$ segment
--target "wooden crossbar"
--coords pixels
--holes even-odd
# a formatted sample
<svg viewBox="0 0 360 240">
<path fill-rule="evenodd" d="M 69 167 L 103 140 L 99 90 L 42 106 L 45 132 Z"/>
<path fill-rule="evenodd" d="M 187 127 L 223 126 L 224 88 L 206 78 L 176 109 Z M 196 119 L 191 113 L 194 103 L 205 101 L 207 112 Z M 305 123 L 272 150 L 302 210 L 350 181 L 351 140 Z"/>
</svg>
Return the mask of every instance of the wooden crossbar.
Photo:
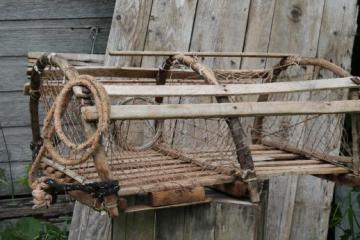
<svg viewBox="0 0 360 240">
<path fill-rule="evenodd" d="M 187 56 L 211 57 L 259 57 L 276 58 L 280 58 L 294 56 L 298 56 L 297 54 L 291 53 L 277 53 L 255 52 L 189 52 L 167 51 L 109 51 L 109 55 L 112 56 L 171 56 L 181 54 Z"/>
<path fill-rule="evenodd" d="M 75 69 L 81 74 L 86 74 L 91 75 L 97 77 L 104 76 L 113 77 L 136 78 L 148 78 L 153 79 L 154 83 L 160 69 L 156 68 L 151 68 L 129 67 L 120 67 L 98 66 L 75 66 Z M 271 71 L 268 69 L 229 69 L 225 70 L 221 69 L 214 69 L 215 74 L 249 74 L 249 79 L 254 78 L 265 77 L 266 72 Z M 172 69 L 166 71 L 166 77 L 173 79 L 183 79 L 188 78 L 194 80 L 200 80 L 204 78 L 200 75 L 191 70 L 185 69 Z M 27 75 L 30 77 L 32 69 L 28 67 Z M 29 63 L 30 67 L 34 63 Z"/>
<path fill-rule="evenodd" d="M 123 120 L 160 119 L 191 118 L 227 117 L 246 116 L 290 115 L 322 114 L 356 112 L 360 112 L 360 100 L 344 100 L 342 101 L 314 102 L 315 101 L 299 102 L 289 102 L 285 101 L 271 102 L 252 102 L 230 103 L 195 104 L 174 104 L 152 105 L 112 105 L 110 116 L 112 120 Z M 96 107 L 90 106 L 92 107 L 83 107 L 82 112 L 86 120 L 96 120 L 98 117 Z"/>
<path fill-rule="evenodd" d="M 130 96 L 139 97 L 156 96 L 160 97 L 169 96 L 218 96 L 241 95 L 264 94 L 294 92 L 316 90 L 340 89 L 347 88 L 359 88 L 359 86 L 352 81 L 350 77 L 345 78 L 339 78 L 290 82 L 282 82 L 251 84 L 204 85 L 176 85 L 170 86 L 164 85 L 160 86 L 148 85 L 111 85 L 105 84 L 104 86 L 107 92 L 111 96 Z"/>
<path fill-rule="evenodd" d="M 359 88 L 360 86 L 354 83 L 349 76 L 345 78 L 339 78 L 290 82 L 280 82 L 251 84 L 234 84 L 212 85 L 163 85 L 159 86 L 149 85 L 128 85 L 116 84 L 104 82 L 103 85 L 109 95 L 113 96 L 154 97 L 177 96 L 220 96 L 243 95 L 270 94 L 275 93 L 297 92 L 304 91 L 339 89 L 344 89 Z M 28 94 L 29 89 L 25 87 L 25 94 Z M 56 83 L 53 87 L 59 87 Z"/>
</svg>

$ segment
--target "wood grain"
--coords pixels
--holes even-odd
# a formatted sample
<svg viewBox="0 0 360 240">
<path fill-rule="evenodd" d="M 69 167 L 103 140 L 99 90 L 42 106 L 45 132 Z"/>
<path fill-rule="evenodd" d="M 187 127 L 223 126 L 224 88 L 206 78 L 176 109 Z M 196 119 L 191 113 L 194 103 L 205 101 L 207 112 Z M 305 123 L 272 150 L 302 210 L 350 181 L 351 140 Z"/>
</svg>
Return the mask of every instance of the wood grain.
<svg viewBox="0 0 360 240">
<path fill-rule="evenodd" d="M 92 28 L 97 27 L 99 30 L 94 47 L 94 53 L 104 53 L 105 48 L 109 32 L 110 18 L 91 18 L 89 19 L 82 19 L 46 20 L 16 21 L 7 21 L 2 24 L 0 28 L 2 32 L 0 36 L 0 42 L 2 43 L 0 47 L 0 56 L 26 56 L 28 51 L 41 51 L 62 52 L 85 53 L 91 53 L 92 45 L 92 41 L 91 34 Z"/>
<path fill-rule="evenodd" d="M 276 2 L 270 39 L 269 40 L 269 51 L 278 51 L 282 52 L 293 51 L 303 55 L 312 56 L 316 56 L 319 38 L 320 28 L 324 5 L 324 1 L 318 1 L 316 2 L 310 1 L 282 0 Z M 299 178 L 295 177 L 285 178 L 287 177 L 279 177 L 270 181 L 269 190 L 267 232 L 266 239 L 293 239 L 292 232 L 296 230 L 296 226 L 303 223 L 297 222 L 297 218 L 303 213 L 295 211 L 295 200 L 303 194 L 301 191 L 297 191 Z M 317 220 L 307 219 L 309 229 L 314 229 L 317 224 Z M 306 188 L 310 189 L 314 187 L 314 182 L 308 182 L 304 187 L 304 192 Z M 306 197 L 314 199 L 321 199 L 322 195 L 315 194 Z M 308 74 L 313 72 L 313 68 L 307 68 L 304 74 Z M 267 65 L 275 65 L 274 61 L 268 59 Z M 305 239 L 300 237 L 294 239 Z M 291 33 L 288 32 L 291 28 Z"/>
<path fill-rule="evenodd" d="M 188 51 L 196 8 L 197 0 L 180 0 L 182 1 L 153 0 L 153 4 L 147 34 L 144 50 L 165 50 Z M 142 63 L 142 67 L 158 67 L 161 65 L 165 58 L 161 57 L 143 57 Z"/>
<path fill-rule="evenodd" d="M 110 32 L 107 44 L 107 50 L 105 60 L 105 66 L 140 66 L 141 62 L 141 58 L 137 57 L 109 57 L 109 51 L 118 50 L 143 50 L 145 42 L 146 35 L 152 3 L 152 0 L 138 0 L 134 1 L 130 0 L 124 1 L 116 1 Z"/>
<path fill-rule="evenodd" d="M 206 85 L 192 85 L 162 86 L 157 86 L 119 85 L 110 85 L 104 84 L 104 87 L 107 93 L 111 96 L 149 97 L 154 96 L 218 96 L 245 95 L 266 94 L 275 93 L 298 92 L 306 91 L 327 90 L 331 89 L 336 90 L 355 88 L 359 88 L 359 85 L 355 84 L 350 77 L 346 78 L 340 78 L 302 81 L 290 82 L 280 82 L 256 84 L 248 84 L 244 85 L 240 84 Z"/>
<path fill-rule="evenodd" d="M 139 119 L 179 119 L 196 118 L 219 117 L 262 116 L 300 115 L 306 115 L 355 112 L 360 112 L 360 101 L 356 100 L 346 100 L 344 101 L 331 101 L 317 102 L 313 101 L 301 102 L 282 101 L 272 102 L 247 102 L 237 103 L 205 104 L 174 104 L 152 105 L 112 105 L 111 107 L 110 118 L 114 120 Z M 98 118 L 96 107 L 83 107 L 82 112 L 86 120 L 90 121 L 95 120 Z"/>
<path fill-rule="evenodd" d="M 115 0 L 80 0 L 74 1 L 70 0 L 62 1 L 58 3 L 50 1 L 44 0 L 21 0 L 21 7 L 19 7 L 19 2 L 14 1 L 10 0 L 6 0 L 0 2 L 0 20 L 19 20 L 24 19 L 28 20 L 35 19 L 55 19 L 78 18 L 107 17 L 111 17 L 113 11 Z M 60 7 L 61 11 L 58 11 Z"/>
</svg>

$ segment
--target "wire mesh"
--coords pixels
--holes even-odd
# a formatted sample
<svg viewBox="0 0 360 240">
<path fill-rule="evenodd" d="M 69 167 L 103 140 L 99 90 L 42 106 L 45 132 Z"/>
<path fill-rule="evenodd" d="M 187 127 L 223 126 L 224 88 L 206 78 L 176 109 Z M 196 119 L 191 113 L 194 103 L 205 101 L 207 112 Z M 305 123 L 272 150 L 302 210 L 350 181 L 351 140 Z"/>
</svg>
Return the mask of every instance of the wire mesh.
<svg viewBox="0 0 360 240">
<path fill-rule="evenodd" d="M 180 180 L 191 179 L 195 184 L 202 178 L 224 174 L 223 169 L 241 169 L 237 159 L 236 148 L 226 118 L 198 118 L 195 119 L 135 120 L 112 120 L 110 124 L 110 134 L 108 138 L 102 140 L 114 178 L 118 180 L 121 186 L 126 187 L 136 186 L 141 188 L 146 185 L 167 182 L 177 182 L 181 184 Z M 293 154 L 259 144 L 263 138 L 269 138 L 286 146 L 290 146 L 310 154 L 332 156 L 351 156 L 351 149 L 343 139 L 349 138 L 343 128 L 345 114 L 322 114 L 320 115 L 270 116 L 262 117 L 241 117 L 241 124 L 246 136 L 243 140 L 249 145 L 255 162 L 264 160 L 285 159 L 304 159 L 305 156 Z M 263 70 L 225 71 L 215 71 L 215 75 L 221 84 L 239 83 L 243 84 L 260 83 L 294 81 L 318 78 L 330 75 L 311 67 L 304 67 L 293 63 L 286 66 L 278 65 L 273 68 Z M 296 93 L 280 93 L 258 96 L 231 96 L 232 102 L 255 101 L 292 101 L 296 102 L 309 101 L 326 101 L 347 99 L 347 90 L 321 90 Z M 80 143 L 86 141 L 81 116 L 81 101 L 73 95 L 63 116 L 63 128 L 66 135 L 75 143 Z M 216 103 L 216 97 L 164 97 L 160 103 L 154 97 L 134 98 L 111 98 L 111 105 L 138 105 L 204 103 Z M 51 68 L 43 75 L 41 91 L 42 101 L 45 112 L 49 111 L 55 99 L 66 80 L 58 69 Z M 99 180 L 93 161 L 88 162 L 68 168 L 91 181 Z M 193 78 L 177 79 L 170 77 L 167 81 L 168 85 L 189 84 L 205 84 L 198 76 Z M 67 148 L 55 135 L 53 142 L 60 154 L 65 156 L 75 153 Z M 154 80 L 148 81 L 138 78 L 126 79 L 123 84 L 154 84 Z M 187 69 L 181 65 L 176 65 L 172 68 L 182 70 Z M 256 142 L 255 136 L 260 137 L 260 141 Z"/>
</svg>

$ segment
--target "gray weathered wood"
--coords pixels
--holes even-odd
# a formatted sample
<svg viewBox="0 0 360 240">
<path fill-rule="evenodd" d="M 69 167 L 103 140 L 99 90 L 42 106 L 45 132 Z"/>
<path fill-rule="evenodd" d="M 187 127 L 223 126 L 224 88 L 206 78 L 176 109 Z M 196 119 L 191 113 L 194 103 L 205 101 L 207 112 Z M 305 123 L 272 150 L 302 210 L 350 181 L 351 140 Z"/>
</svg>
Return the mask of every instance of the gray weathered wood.
<svg viewBox="0 0 360 240">
<path fill-rule="evenodd" d="M 224 58 L 233 57 L 238 58 L 242 57 L 247 58 L 257 58 L 261 57 L 274 58 L 280 58 L 296 56 L 298 55 L 295 53 L 278 53 L 256 52 L 238 52 L 236 51 L 230 52 L 202 51 L 185 52 L 183 51 L 109 51 L 109 56 L 151 56 L 155 57 L 158 56 L 162 56 L 169 57 L 174 55 L 181 54 L 180 53 L 186 56 L 207 57 L 215 57 Z M 248 11 L 245 7 L 244 12 Z M 215 16 L 214 18 L 215 21 Z"/>
<path fill-rule="evenodd" d="M 30 161 L 31 159 L 31 153 L 29 145 L 31 141 L 31 131 L 30 127 L 26 126 L 24 127 L 15 127 L 3 128 L 4 133 L 9 154 L 10 161 Z M 0 162 L 3 162 L 8 161 L 7 157 L 4 152 L 4 156 L 0 154 Z M 0 142 L 1 144 L 1 139 Z"/>
<path fill-rule="evenodd" d="M 105 66 L 140 66 L 141 62 L 141 58 L 111 57 L 107 54 L 109 50 L 143 50 L 152 2 L 153 1 L 139 0 L 134 1 L 130 0 L 125 1 L 119 0 L 115 4 L 110 33 L 107 44 L 107 51 L 104 63 Z M 94 234 L 98 231 L 104 231 L 108 234 L 112 234 L 113 239 L 124 239 L 127 237 L 127 226 L 120 225 L 127 222 L 127 219 L 122 216 L 113 221 L 107 218 L 102 220 L 107 224 L 100 225 L 95 222 L 98 221 L 97 216 L 94 211 L 78 203 L 77 204 L 74 209 L 80 214 L 86 214 L 86 212 L 90 212 L 89 219 L 94 222 L 94 227 L 89 229 L 89 232 Z M 73 218 L 73 224 L 77 225 L 81 224 L 85 226 L 84 220 L 74 215 Z M 74 229 L 69 232 L 71 232 L 71 239 L 78 239 L 79 233 Z M 140 219 L 135 218 L 136 213 L 133 213 L 132 215 L 135 222 Z M 151 217 L 148 216 L 148 221 L 151 221 Z M 110 228 L 106 227 L 110 224 Z"/>
<path fill-rule="evenodd" d="M 110 18 L 92 18 L 90 19 L 82 19 L 46 20 L 16 21 L 7 21 L 2 24 L 0 28 L 1 33 L 0 38 L 1 45 L 0 48 L 0 56 L 26 56 L 28 51 L 40 51 L 63 52 L 86 53 L 91 53 L 92 45 L 92 28 L 99 28 L 94 47 L 94 53 L 103 53 L 105 48 L 109 32 Z"/>
<path fill-rule="evenodd" d="M 257 51 L 268 52 L 270 34 L 271 34 L 272 21 L 274 13 L 275 0 L 270 0 L 266 1 L 260 0 L 252 0 L 251 3 L 248 17 L 246 37 L 244 43 L 244 48 L 243 46 L 245 52 L 253 51 Z M 250 69 L 257 68 L 265 68 L 266 64 L 266 58 L 244 58 L 241 63 L 241 67 Z"/>
<path fill-rule="evenodd" d="M 242 204 L 227 202 L 218 202 L 216 205 L 216 218 L 215 235 L 214 239 L 219 240 L 241 239 L 242 240 L 253 239 L 257 239 L 257 232 L 259 227 L 258 216 L 261 210 L 259 206 L 255 205 L 245 202 Z"/>
<path fill-rule="evenodd" d="M 0 92 L 5 91 L 12 91 L 17 90 L 19 91 L 23 89 L 23 84 L 27 81 L 26 74 L 26 58 L 24 57 L 0 57 Z"/>
<path fill-rule="evenodd" d="M 71 214 L 75 203 L 70 200 L 69 196 L 58 196 L 56 203 L 52 204 L 49 208 L 44 208 L 32 209 L 33 205 L 32 198 L 28 197 L 16 198 L 11 200 L 7 199 L 0 200 L 0 219 L 2 220 L 6 219 L 23 217 L 30 216 L 41 216 L 45 218 L 48 216 L 62 216 Z"/>
<path fill-rule="evenodd" d="M 215 234 L 216 212 L 214 204 L 203 204 L 205 205 L 194 206 L 190 206 L 185 209 L 184 226 L 184 240 L 199 239 L 205 239 L 214 240 Z"/>
<path fill-rule="evenodd" d="M 108 17 L 112 16 L 115 0 L 76 0 L 78 1 L 69 0 L 58 2 L 43 0 L 24 0 L 20 1 L 5 0 L 0 2 L 0 20 L 18 20 L 41 19 L 55 19 L 78 18 Z"/>
<path fill-rule="evenodd" d="M 107 214 L 95 211 L 89 207 L 81 204 L 77 201 L 75 204 L 72 222 L 71 223 L 69 238 L 67 239 L 86 240 L 99 240 L 97 239 L 106 240 L 111 240 L 111 222 Z"/>
<path fill-rule="evenodd" d="M 351 55 L 354 38 L 352 33 L 356 33 L 357 4 L 354 0 L 346 1 L 348 0 L 327 0 L 325 2 L 319 38 L 319 42 L 317 52 L 318 56 L 328 59 L 348 70 L 350 69 Z M 299 178 L 296 201 L 303 204 L 296 204 L 294 210 L 294 223 L 292 223 L 297 225 L 293 229 L 291 237 L 297 239 L 311 238 L 326 239 L 328 230 L 328 221 L 330 214 L 331 204 L 333 197 L 334 183 L 323 180 L 319 180 L 309 176 Z M 336 99 L 347 98 L 347 93 L 337 91 L 336 94 L 332 91 L 326 91 L 313 97 L 331 96 Z M 336 144 L 333 144 L 333 149 L 330 149 L 332 154 L 337 154 L 340 149 L 340 141 Z M 319 77 L 333 77 L 333 74 L 326 71 L 320 71 Z M 314 222 L 308 221 L 308 219 L 320 218 L 316 223 L 318 227 L 314 227 Z M 324 140 L 331 139 L 330 133 L 324 136 Z M 342 129 L 338 129 L 340 137 L 342 133 Z M 310 182 L 313 187 L 308 187 Z M 314 74 L 319 74 L 316 70 Z M 303 211 L 304 208 L 309 210 Z"/>
<path fill-rule="evenodd" d="M 332 89 L 336 90 L 354 88 L 359 88 L 359 85 L 355 84 L 350 77 L 346 78 L 324 79 L 318 80 L 314 80 L 290 82 L 280 82 L 260 84 L 249 84 L 243 85 L 239 84 L 217 85 L 187 85 L 165 86 L 154 86 L 124 85 L 104 84 L 104 87 L 107 93 L 111 96 L 127 96 L 136 97 L 165 96 L 219 96 L 242 95 L 264 94 L 294 92 L 322 90 L 328 90 Z"/>
<path fill-rule="evenodd" d="M 192 118 L 224 117 L 265 116 L 292 115 L 330 114 L 330 113 L 360 112 L 360 101 L 356 100 L 349 100 L 345 101 L 317 102 L 313 101 L 301 102 L 282 101 L 272 102 L 251 102 L 211 104 L 173 104 L 151 105 L 111 105 L 110 119 L 117 120 L 135 119 L 139 120 L 144 119 L 174 119 L 179 118 L 183 119 Z M 98 117 L 96 107 L 90 106 L 92 107 L 83 107 L 82 111 L 86 120 L 96 120 Z"/>
<path fill-rule="evenodd" d="M 14 191 L 14 195 L 17 195 L 30 194 L 30 190 L 28 186 L 24 181 L 25 178 L 27 178 L 27 171 L 28 167 L 31 162 L 27 161 L 23 161 L 25 162 L 12 162 L 11 165 L 11 170 L 9 164 L 4 162 L 0 163 L 0 171 L 4 173 L 6 182 L 5 184 L 0 184 L 0 196 L 9 196 L 13 195 L 11 190 L 12 188 L 11 184 L 13 184 Z"/>
<path fill-rule="evenodd" d="M 154 222 L 155 220 L 155 211 L 151 210 L 149 211 L 140 212 L 134 213 L 128 213 L 126 217 L 126 240 L 149 240 L 153 239 L 155 240 L 154 236 L 155 232 Z"/>
<path fill-rule="evenodd" d="M 29 126 L 30 122 L 30 117 L 28 106 L 29 96 L 23 96 L 22 92 L 4 92 L 0 94 L 0 106 L 1 104 L 0 113 L 0 121 L 3 127 L 18 126 Z"/>
<path fill-rule="evenodd" d="M 243 50 L 243 45 L 246 32 L 246 27 L 250 1 L 213 1 L 199 0 L 194 26 L 193 35 L 190 50 L 199 52 L 208 51 L 231 52 L 238 52 Z M 238 69 L 240 65 L 240 58 L 233 57 L 224 59 L 206 58 L 204 63 L 210 67 L 217 68 Z"/>
<path fill-rule="evenodd" d="M 267 215 L 266 238 L 264 239 L 274 239 L 271 237 L 275 236 L 279 239 L 290 239 L 290 235 L 292 227 L 292 220 L 293 220 L 296 192 L 298 181 L 298 176 L 285 177 L 281 176 L 270 179 L 269 184 L 270 184 L 269 189 L 273 192 L 270 192 L 268 199 L 268 211 Z M 281 207 L 278 206 L 281 205 Z"/>
<path fill-rule="evenodd" d="M 276 4 L 269 46 L 269 51 L 295 51 L 301 54 L 311 56 L 316 56 L 321 22 L 324 6 L 324 1 L 303 1 L 283 0 L 275 2 Z M 296 211 L 297 205 L 297 199 L 304 197 L 308 201 L 317 200 L 321 205 L 323 196 L 322 191 L 316 191 L 311 195 L 307 195 L 306 189 L 311 189 L 316 188 L 318 184 L 311 181 L 303 182 L 301 177 L 293 177 L 289 179 L 283 178 L 277 178 L 273 185 L 270 180 L 268 216 L 272 218 L 268 218 L 267 233 L 267 239 L 300 239 L 309 238 L 306 232 L 311 232 L 318 228 L 327 228 L 327 224 L 319 226 L 318 221 L 314 218 L 310 218 L 303 222 L 298 221 L 305 211 Z M 302 235 L 293 236 L 293 232 L 297 232 L 298 225 L 307 224 L 307 231 L 303 231 Z M 284 214 L 282 210 L 286 206 L 290 206 L 291 211 Z M 288 193 L 279 194 L 280 189 L 288 189 Z M 310 211 L 317 212 L 319 207 L 312 206 Z M 313 68 L 307 68 L 305 74 L 312 73 Z M 274 61 L 268 61 L 268 64 L 274 65 Z M 303 189 L 299 192 L 295 189 Z M 286 216 L 285 220 L 280 216 Z M 289 36 L 289 29 L 292 30 Z"/>
<path fill-rule="evenodd" d="M 191 38 L 191 34 L 195 13 L 197 0 L 172 1 L 162 0 L 154 0 L 153 3 L 147 35 L 144 50 L 169 50 L 188 51 Z M 160 66 L 165 58 L 161 57 L 144 57 L 142 63 L 142 67 L 156 67 Z"/>
<path fill-rule="evenodd" d="M 185 215 L 184 209 L 186 208 L 171 208 L 169 209 L 157 210 L 156 213 L 156 239 L 161 240 L 173 239 L 174 240 L 183 240 L 184 238 L 184 230 L 185 218 L 184 213 Z"/>
<path fill-rule="evenodd" d="M 116 1 L 112 23 L 107 45 L 107 51 L 105 61 L 105 66 L 140 66 L 141 62 L 141 58 L 137 57 L 132 58 L 130 57 L 109 57 L 109 51 L 114 50 L 143 50 L 148 26 L 150 13 L 152 4 L 152 0 L 126 0 L 124 1 Z"/>
</svg>

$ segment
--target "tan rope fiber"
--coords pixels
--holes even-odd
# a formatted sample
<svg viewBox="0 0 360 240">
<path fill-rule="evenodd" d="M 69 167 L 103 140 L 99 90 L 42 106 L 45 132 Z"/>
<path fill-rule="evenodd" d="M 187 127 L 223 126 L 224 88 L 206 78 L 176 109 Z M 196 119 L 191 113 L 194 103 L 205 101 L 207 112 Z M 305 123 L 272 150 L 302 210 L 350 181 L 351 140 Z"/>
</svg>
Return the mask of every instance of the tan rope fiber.
<svg viewBox="0 0 360 240">
<path fill-rule="evenodd" d="M 79 75 L 75 72 L 60 91 L 45 118 L 42 130 L 43 144 L 38 152 L 29 172 L 29 186 L 33 189 L 34 207 L 49 206 L 52 197 L 43 190 L 47 188 L 44 177 L 37 178 L 37 173 L 43 158 L 46 154 L 54 160 L 65 165 L 73 165 L 80 164 L 88 160 L 100 144 L 101 137 L 108 134 L 109 118 L 109 100 L 105 90 L 102 86 L 94 77 L 87 75 Z M 95 132 L 82 143 L 76 143 L 70 140 L 63 131 L 63 124 L 61 119 L 74 93 L 73 89 L 80 86 L 85 87 L 89 92 L 86 97 L 92 96 L 99 115 L 99 120 Z M 54 135 L 61 140 L 71 151 L 71 155 L 64 157 L 56 149 L 53 142 Z M 39 59 L 41 65 L 41 59 L 46 59 L 45 68 L 46 64 L 62 67 L 55 63 L 50 60 L 53 55 L 47 55 L 48 60 L 44 57 Z M 34 71 L 38 69 L 35 64 Z M 38 70 L 37 74 L 42 74 Z"/>
<path fill-rule="evenodd" d="M 44 125 L 42 130 L 43 134 L 43 145 L 34 162 L 29 173 L 29 178 L 30 184 L 34 182 L 37 169 L 46 151 L 54 160 L 66 165 L 74 165 L 83 163 L 93 154 L 99 144 L 101 136 L 107 133 L 109 118 L 109 109 L 108 98 L 104 88 L 98 83 L 97 83 L 95 78 L 85 75 L 81 75 L 74 80 L 67 83 L 57 97 L 51 109 L 48 113 L 44 121 Z M 99 120 L 97 129 L 92 136 L 88 138 L 86 142 L 78 144 L 70 141 L 65 135 L 61 126 L 61 117 L 67 104 L 66 100 L 69 99 L 69 95 L 72 94 L 72 88 L 75 86 L 82 86 L 88 88 L 94 97 L 95 99 L 95 104 L 99 113 Z M 70 148 L 74 150 L 86 150 L 85 153 L 79 155 L 75 154 L 72 156 L 66 158 L 58 153 L 53 145 L 52 138 L 54 133 Z M 53 127 L 51 124 L 53 119 L 55 123 Z"/>
</svg>

